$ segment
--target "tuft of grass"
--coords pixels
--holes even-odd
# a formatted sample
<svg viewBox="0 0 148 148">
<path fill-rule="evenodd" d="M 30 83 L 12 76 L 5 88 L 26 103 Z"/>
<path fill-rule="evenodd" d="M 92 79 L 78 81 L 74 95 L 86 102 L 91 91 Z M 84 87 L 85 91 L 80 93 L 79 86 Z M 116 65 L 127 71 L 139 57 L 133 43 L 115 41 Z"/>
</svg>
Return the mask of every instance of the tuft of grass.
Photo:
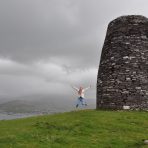
<svg viewBox="0 0 148 148">
<path fill-rule="evenodd" d="M 0 121 L 0 147 L 3 148 L 148 148 L 148 145 L 144 145 L 143 140 L 148 138 L 148 112 L 128 111 L 113 111 L 91 110 L 83 110 L 81 111 L 76 111 L 58 114 L 26 118 L 6 121 L 4 120 Z"/>
</svg>

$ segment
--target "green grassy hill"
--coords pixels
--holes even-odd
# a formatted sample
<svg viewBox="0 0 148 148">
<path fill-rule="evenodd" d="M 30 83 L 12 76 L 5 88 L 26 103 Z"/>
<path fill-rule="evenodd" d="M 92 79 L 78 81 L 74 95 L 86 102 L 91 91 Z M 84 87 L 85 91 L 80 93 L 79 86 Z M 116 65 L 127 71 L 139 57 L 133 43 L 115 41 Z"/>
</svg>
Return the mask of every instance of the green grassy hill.
<svg viewBox="0 0 148 148">
<path fill-rule="evenodd" d="M 144 145 L 143 142 L 144 139 L 148 139 L 148 112 L 139 112 L 133 111 L 129 112 L 119 111 L 107 111 L 85 110 L 82 111 L 77 111 L 65 113 L 50 115 L 41 116 L 22 119 L 13 120 L 5 121 L 6 120 L 0 121 L 0 148 L 148 148 L 148 145 Z"/>
</svg>

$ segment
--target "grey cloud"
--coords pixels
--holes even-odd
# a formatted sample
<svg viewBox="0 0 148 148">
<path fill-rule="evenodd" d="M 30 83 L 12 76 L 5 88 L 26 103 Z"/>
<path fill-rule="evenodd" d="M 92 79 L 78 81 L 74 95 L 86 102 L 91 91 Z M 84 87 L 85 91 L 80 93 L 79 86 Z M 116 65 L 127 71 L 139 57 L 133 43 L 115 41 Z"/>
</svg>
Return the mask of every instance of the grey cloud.
<svg viewBox="0 0 148 148">
<path fill-rule="evenodd" d="M 103 37 L 105 30 L 102 26 L 109 20 L 109 15 L 102 15 L 104 11 L 108 12 L 113 10 L 112 2 L 114 1 L 101 3 L 97 0 L 95 0 L 92 2 L 88 0 L 74 0 L 60 0 L 62 1 L 54 0 L 47 1 L 45 0 L 22 0 L 24 1 L 15 0 L 13 1 L 0 1 L 0 12 L 1 10 L 0 17 L 1 22 L 0 33 L 0 55 L 5 57 L 9 57 L 14 60 L 25 62 L 48 58 L 54 56 L 65 56 L 69 57 L 74 56 L 79 60 L 84 59 L 87 64 L 89 57 L 95 57 L 92 59 L 96 59 L 100 50 L 102 46 L 102 41 L 99 41 L 99 36 Z M 106 11 L 106 7 L 108 8 L 108 11 Z M 97 61 L 93 61 L 92 64 L 96 62 Z"/>
<path fill-rule="evenodd" d="M 71 89 L 71 84 L 82 85 L 86 85 L 86 86 L 95 82 L 96 80 L 96 70 L 94 69 L 79 70 L 79 69 L 75 70 L 71 69 L 69 73 L 67 71 L 63 66 L 53 62 L 49 61 L 48 62 L 42 61 L 28 65 L 21 64 L 7 59 L 0 59 L 0 99 L 4 97 L 7 98 L 13 98 L 18 97 L 23 98 L 21 97 L 27 95 L 42 94 L 46 94 L 50 96 L 54 96 L 53 95 L 57 96 L 58 91 L 58 95 L 65 96 L 66 96 L 70 95 L 72 88 Z"/>
</svg>

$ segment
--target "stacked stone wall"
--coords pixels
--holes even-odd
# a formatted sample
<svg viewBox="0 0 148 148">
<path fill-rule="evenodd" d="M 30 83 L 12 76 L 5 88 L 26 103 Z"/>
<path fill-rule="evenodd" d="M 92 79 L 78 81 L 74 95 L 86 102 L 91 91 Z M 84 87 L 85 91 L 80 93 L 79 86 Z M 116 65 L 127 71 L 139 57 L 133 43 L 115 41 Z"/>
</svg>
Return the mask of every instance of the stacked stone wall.
<svg viewBox="0 0 148 148">
<path fill-rule="evenodd" d="M 123 16 L 116 19 L 111 22 L 108 26 L 107 32 L 104 44 L 102 51 L 97 80 L 97 108 L 121 109 L 125 106 L 130 106 L 131 109 L 148 109 L 148 20 L 146 17 L 133 15 L 131 16 Z"/>
</svg>

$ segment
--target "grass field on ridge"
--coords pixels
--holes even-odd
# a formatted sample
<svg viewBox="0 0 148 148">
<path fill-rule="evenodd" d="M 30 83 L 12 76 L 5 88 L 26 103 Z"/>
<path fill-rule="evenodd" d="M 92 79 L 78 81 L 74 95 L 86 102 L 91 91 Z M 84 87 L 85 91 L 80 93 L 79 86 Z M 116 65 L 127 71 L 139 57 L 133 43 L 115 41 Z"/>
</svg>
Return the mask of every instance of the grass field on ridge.
<svg viewBox="0 0 148 148">
<path fill-rule="evenodd" d="M 0 148 L 148 148 L 148 145 L 144 145 L 143 140 L 148 139 L 148 112 L 128 111 L 108 111 L 86 110 L 76 111 L 70 112 L 51 115 L 47 115 L 27 118 L 22 119 L 10 120 L 4 120 L 0 121 Z"/>
</svg>

